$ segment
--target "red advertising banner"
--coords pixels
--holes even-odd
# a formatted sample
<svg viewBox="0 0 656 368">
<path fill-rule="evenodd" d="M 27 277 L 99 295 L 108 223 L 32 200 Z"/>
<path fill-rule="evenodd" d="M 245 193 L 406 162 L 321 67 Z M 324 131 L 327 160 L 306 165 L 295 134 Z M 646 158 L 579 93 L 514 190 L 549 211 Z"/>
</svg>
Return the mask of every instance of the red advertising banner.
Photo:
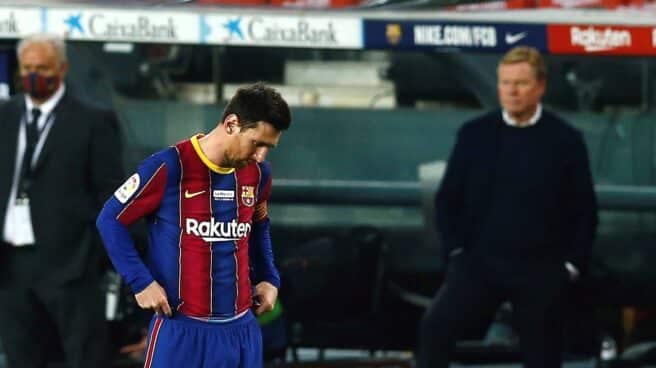
<svg viewBox="0 0 656 368">
<path fill-rule="evenodd" d="M 613 9 L 623 5 L 626 0 L 537 0 L 537 6 L 541 8 L 602 8 Z"/>
<path fill-rule="evenodd" d="M 548 51 L 553 54 L 583 54 L 614 55 L 656 55 L 656 27 L 642 26 L 591 25 L 577 25 L 547 25 Z"/>
</svg>

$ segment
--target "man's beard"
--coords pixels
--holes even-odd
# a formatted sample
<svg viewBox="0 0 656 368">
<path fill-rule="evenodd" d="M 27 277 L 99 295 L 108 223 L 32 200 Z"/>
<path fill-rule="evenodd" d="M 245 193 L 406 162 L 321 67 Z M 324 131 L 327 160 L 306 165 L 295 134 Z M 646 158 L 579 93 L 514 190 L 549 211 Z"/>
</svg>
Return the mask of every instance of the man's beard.
<svg viewBox="0 0 656 368">
<path fill-rule="evenodd" d="M 240 160 L 235 158 L 228 153 L 226 153 L 224 157 L 223 162 L 219 165 L 222 167 L 232 168 L 239 169 L 246 167 L 250 163 L 249 159 L 244 160 Z"/>
</svg>

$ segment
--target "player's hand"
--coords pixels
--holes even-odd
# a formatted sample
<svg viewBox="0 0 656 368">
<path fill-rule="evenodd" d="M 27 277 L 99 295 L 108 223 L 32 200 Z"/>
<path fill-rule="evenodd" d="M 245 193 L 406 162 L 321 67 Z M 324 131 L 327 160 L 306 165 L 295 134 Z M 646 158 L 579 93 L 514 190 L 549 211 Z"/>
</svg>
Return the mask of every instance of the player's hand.
<svg viewBox="0 0 656 368">
<path fill-rule="evenodd" d="M 272 310 L 274 306 L 277 299 L 278 293 L 278 289 L 269 282 L 261 282 L 256 285 L 255 290 L 254 298 L 255 302 L 255 312 L 257 316 L 261 314 Z"/>
<path fill-rule="evenodd" d="M 135 295 L 135 298 L 139 306 L 144 309 L 152 309 L 159 315 L 165 314 L 167 316 L 172 316 L 172 311 L 168 303 L 166 292 L 155 280 L 145 288 L 145 289 Z"/>
</svg>

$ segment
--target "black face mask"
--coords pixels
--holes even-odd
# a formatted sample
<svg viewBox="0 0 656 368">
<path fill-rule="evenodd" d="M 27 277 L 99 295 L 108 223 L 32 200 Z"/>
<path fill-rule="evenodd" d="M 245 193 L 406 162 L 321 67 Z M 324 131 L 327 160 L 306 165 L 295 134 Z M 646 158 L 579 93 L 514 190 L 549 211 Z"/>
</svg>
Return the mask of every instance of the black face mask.
<svg viewBox="0 0 656 368">
<path fill-rule="evenodd" d="M 60 82 L 60 77 L 57 75 L 46 77 L 38 73 L 31 73 L 22 77 L 22 83 L 24 91 L 34 98 L 39 99 L 46 99 L 53 95 L 59 86 Z"/>
</svg>

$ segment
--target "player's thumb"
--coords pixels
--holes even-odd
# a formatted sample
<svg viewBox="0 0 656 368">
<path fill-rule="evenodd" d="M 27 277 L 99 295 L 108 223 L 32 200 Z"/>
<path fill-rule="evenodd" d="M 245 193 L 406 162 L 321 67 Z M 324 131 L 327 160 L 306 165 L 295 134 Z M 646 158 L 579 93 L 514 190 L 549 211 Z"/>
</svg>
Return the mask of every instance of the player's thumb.
<svg viewBox="0 0 656 368">
<path fill-rule="evenodd" d="M 172 310 L 169 305 L 168 302 L 169 301 L 165 301 L 162 307 L 162 310 L 166 316 L 171 317 L 172 315 Z"/>
</svg>

